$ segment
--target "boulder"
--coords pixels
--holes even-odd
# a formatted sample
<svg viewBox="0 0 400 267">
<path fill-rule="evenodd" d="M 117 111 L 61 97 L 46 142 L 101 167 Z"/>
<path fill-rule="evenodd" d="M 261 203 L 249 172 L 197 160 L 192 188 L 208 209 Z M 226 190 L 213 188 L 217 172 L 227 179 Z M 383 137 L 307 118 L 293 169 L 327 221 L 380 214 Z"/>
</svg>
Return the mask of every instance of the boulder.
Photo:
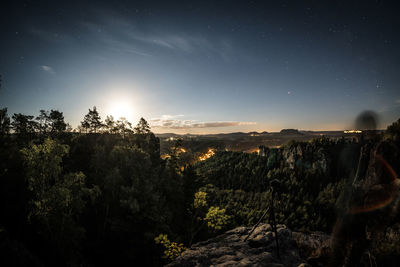
<svg viewBox="0 0 400 267">
<path fill-rule="evenodd" d="M 171 263 L 167 265 L 168 267 L 179 266 L 270 266 L 309 266 L 307 262 L 300 256 L 300 251 L 296 242 L 299 235 L 293 232 L 284 225 L 278 225 L 277 227 L 280 259 L 278 256 L 274 233 L 270 224 L 260 224 L 245 242 L 244 240 L 251 230 L 251 227 L 239 227 L 206 241 L 197 243 L 183 253 Z"/>
</svg>

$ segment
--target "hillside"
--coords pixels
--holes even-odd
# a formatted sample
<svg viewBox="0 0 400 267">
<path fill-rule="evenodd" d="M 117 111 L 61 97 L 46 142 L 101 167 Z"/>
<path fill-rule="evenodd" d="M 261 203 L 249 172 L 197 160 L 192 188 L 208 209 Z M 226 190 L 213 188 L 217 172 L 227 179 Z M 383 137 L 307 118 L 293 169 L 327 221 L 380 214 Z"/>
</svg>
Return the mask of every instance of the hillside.
<svg viewBox="0 0 400 267">
<path fill-rule="evenodd" d="M 385 133 L 370 132 L 357 138 L 336 138 L 320 137 L 305 141 L 293 140 L 280 147 L 264 147 L 261 154 L 225 150 L 212 147 L 220 141 L 210 138 L 206 152 L 194 152 L 180 139 L 169 141 L 168 156 L 162 156 L 160 140 L 151 130 L 146 120 L 142 118 L 135 127 L 116 127 L 111 123 L 103 127 L 95 108 L 84 117 L 96 121 L 80 132 L 68 132 L 61 112 L 55 111 L 47 124 L 38 117 L 16 114 L 10 120 L 6 109 L 1 109 L 2 122 L 0 136 L 0 231 L 1 260 L 3 265 L 56 266 L 130 266 L 134 265 L 159 266 L 173 262 L 178 256 L 207 254 L 210 262 L 247 261 L 251 264 L 268 260 L 277 264 L 267 225 L 258 230 L 259 237 L 250 238 L 250 243 L 242 243 L 243 235 L 257 222 L 268 208 L 274 206 L 276 223 L 281 225 L 278 236 L 290 238 L 281 241 L 288 244 L 288 253 L 294 257 L 283 264 L 296 266 L 309 260 L 302 249 L 296 250 L 294 246 L 294 232 L 308 235 L 320 232 L 333 237 L 332 254 L 339 267 L 342 261 L 359 262 L 366 251 L 380 264 L 387 266 L 390 258 L 397 259 L 400 254 L 400 243 L 399 181 L 396 174 L 400 171 L 399 121 L 392 124 Z M 232 255 L 230 241 L 238 246 L 243 255 Z M 269 222 L 272 218 L 269 213 L 261 223 Z M 257 251 L 264 253 L 259 257 L 252 253 Z M 198 143 L 200 148 L 207 141 L 203 140 Z M 256 239 L 264 240 L 258 246 Z M 230 229 L 237 229 L 222 236 Z M 264 247 L 258 250 L 253 246 Z M 212 248 L 221 246 L 222 250 Z"/>
</svg>

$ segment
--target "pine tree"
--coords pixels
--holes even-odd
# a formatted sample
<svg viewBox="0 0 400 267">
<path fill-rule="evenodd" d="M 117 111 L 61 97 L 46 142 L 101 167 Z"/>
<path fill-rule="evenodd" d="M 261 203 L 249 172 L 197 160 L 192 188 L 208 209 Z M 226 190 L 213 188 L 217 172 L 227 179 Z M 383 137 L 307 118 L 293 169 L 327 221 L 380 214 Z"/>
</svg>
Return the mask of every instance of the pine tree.
<svg viewBox="0 0 400 267">
<path fill-rule="evenodd" d="M 101 123 L 101 118 L 96 108 L 96 106 L 94 106 L 92 111 L 90 108 L 88 114 L 85 115 L 84 119 L 81 123 L 82 127 L 86 129 L 86 133 L 89 130 L 91 132 L 97 133 L 103 126 L 102 121 Z"/>
<path fill-rule="evenodd" d="M 39 133 L 42 134 L 46 134 L 49 130 L 49 112 L 45 110 L 41 109 L 40 112 L 39 116 L 36 117 L 37 122 L 38 120 L 38 125 Z"/>
<path fill-rule="evenodd" d="M 64 120 L 63 112 L 61 112 L 57 110 L 51 110 L 49 115 L 51 131 L 53 133 L 60 133 L 65 131 L 67 126 L 67 125 Z"/>
<path fill-rule="evenodd" d="M 126 135 L 132 132 L 132 125 L 126 118 L 122 117 L 116 122 L 116 131 L 120 133 L 121 134 L 124 139 Z"/>
<path fill-rule="evenodd" d="M 147 134 L 151 132 L 150 129 L 150 127 L 147 121 L 142 117 L 135 128 L 134 129 L 135 133 L 138 134 Z"/>
<path fill-rule="evenodd" d="M 10 127 L 10 118 L 8 116 L 7 112 L 7 108 L 2 108 L 4 109 L 0 109 L 0 135 L 3 136 L 9 133 Z"/>
<path fill-rule="evenodd" d="M 105 120 L 105 126 L 108 132 L 109 133 L 114 134 L 118 132 L 117 126 L 115 121 L 112 115 L 108 116 L 107 116 Z"/>
<path fill-rule="evenodd" d="M 21 114 L 22 113 L 15 113 L 12 117 L 13 120 L 11 124 L 13 129 L 15 133 L 21 137 L 23 139 L 34 133 L 37 128 L 37 122 L 34 121 L 34 116 Z"/>
</svg>

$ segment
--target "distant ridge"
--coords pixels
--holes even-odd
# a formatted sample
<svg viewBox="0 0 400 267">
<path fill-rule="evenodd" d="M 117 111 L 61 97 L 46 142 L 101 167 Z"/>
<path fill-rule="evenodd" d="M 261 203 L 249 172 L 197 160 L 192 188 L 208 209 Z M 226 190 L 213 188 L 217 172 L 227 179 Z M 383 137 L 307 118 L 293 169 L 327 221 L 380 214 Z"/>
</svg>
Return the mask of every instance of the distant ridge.
<svg viewBox="0 0 400 267">
<path fill-rule="evenodd" d="M 296 129 L 283 129 L 279 132 L 282 134 L 291 135 L 302 135 L 302 133 L 301 133 Z"/>
<path fill-rule="evenodd" d="M 168 138 L 172 137 L 176 138 L 183 137 L 225 137 L 232 136 L 230 137 L 251 136 L 274 136 L 278 135 L 282 136 L 289 135 L 314 135 L 312 136 L 319 135 L 335 135 L 335 136 L 344 134 L 344 130 L 340 130 L 318 131 L 307 130 L 289 129 L 283 129 L 278 132 L 266 132 L 268 131 L 259 132 L 255 131 L 247 132 L 218 133 L 204 134 L 194 134 L 188 133 L 184 134 L 170 133 L 155 133 L 156 136 L 162 138 Z M 383 132 L 386 130 L 377 130 L 378 134 Z"/>
</svg>

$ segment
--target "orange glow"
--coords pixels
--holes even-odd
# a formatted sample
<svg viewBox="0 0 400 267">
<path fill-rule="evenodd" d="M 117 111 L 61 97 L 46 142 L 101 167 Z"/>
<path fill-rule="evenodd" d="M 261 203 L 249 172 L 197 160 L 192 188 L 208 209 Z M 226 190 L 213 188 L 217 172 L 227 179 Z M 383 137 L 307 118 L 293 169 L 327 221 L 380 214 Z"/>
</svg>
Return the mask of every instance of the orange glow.
<svg viewBox="0 0 400 267">
<path fill-rule="evenodd" d="M 171 157 L 171 156 L 167 154 L 163 154 L 159 157 L 161 157 L 161 159 L 166 159 Z"/>
<path fill-rule="evenodd" d="M 250 149 L 244 152 L 249 153 L 255 153 L 259 154 L 260 149 L 258 148 L 254 148 Z"/>
<path fill-rule="evenodd" d="M 208 149 L 210 150 L 206 151 L 208 152 L 199 157 L 199 161 L 203 161 L 211 157 L 215 154 L 215 149 L 211 148 Z"/>
</svg>

